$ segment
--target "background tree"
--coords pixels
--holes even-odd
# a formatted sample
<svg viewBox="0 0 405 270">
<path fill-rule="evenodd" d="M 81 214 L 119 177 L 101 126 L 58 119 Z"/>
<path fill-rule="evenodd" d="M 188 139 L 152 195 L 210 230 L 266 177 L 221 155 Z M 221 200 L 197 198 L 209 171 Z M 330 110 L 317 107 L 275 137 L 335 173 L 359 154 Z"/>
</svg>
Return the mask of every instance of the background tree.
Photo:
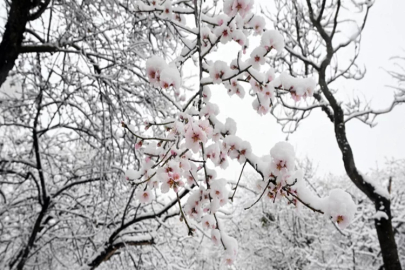
<svg viewBox="0 0 405 270">
<path fill-rule="evenodd" d="M 344 166 L 347 174 L 351 180 L 374 204 L 377 211 L 383 211 L 387 214 L 388 219 L 375 220 L 375 224 L 386 269 L 401 269 L 392 224 L 392 217 L 390 207 L 391 200 L 389 195 L 384 188 L 374 185 L 374 181 L 369 179 L 360 173 L 356 166 L 352 149 L 346 134 L 346 126 L 349 121 L 356 119 L 372 127 L 375 119 L 378 115 L 390 112 L 395 106 L 405 101 L 403 89 L 398 88 L 391 105 L 386 108 L 377 110 L 370 108 L 367 101 L 356 97 L 353 101 L 345 102 L 340 96 L 333 83 L 341 78 L 350 79 L 362 79 L 365 71 L 356 64 L 360 49 L 361 33 L 365 26 L 372 2 L 354 1 L 326 1 L 276 1 L 276 12 L 272 14 L 267 11 L 268 18 L 272 19 L 275 26 L 286 38 L 286 49 L 287 53 L 276 60 L 281 65 L 276 65 L 279 70 L 288 70 L 293 77 L 313 76 L 318 78 L 319 89 L 314 93 L 315 100 L 293 104 L 283 99 L 283 95 L 279 95 L 272 111 L 274 115 L 282 125 L 285 132 L 292 132 L 296 130 L 300 122 L 309 116 L 312 110 L 320 108 L 330 120 L 334 127 L 337 142 L 342 155 Z M 345 37 L 350 23 L 357 25 L 356 30 L 350 37 Z M 297 101 L 296 93 L 301 90 L 292 88 L 288 90 Z M 347 57 L 350 52 L 351 56 Z"/>
<path fill-rule="evenodd" d="M 131 11 L 134 4 L 116 1 L 107 3 L 96 2 L 57 1 L 46 4 L 35 22 L 28 21 L 24 28 L 22 44 L 14 44 L 12 50 L 18 49 L 19 57 L 10 78 L 11 87 L 4 86 L 0 97 L 1 113 L 0 122 L 1 228 L 1 269 L 77 267 L 84 264 L 100 245 L 104 245 L 104 237 L 118 229 L 129 214 L 135 219 L 137 213 L 146 213 L 145 207 L 131 203 L 133 191 L 123 177 L 122 166 L 139 167 L 139 156 L 127 154 L 135 151 L 134 146 L 140 140 L 121 131 L 121 121 L 131 124 L 136 129 L 147 120 L 151 123 L 149 130 L 158 135 L 162 132 L 161 127 L 152 124 L 170 116 L 173 104 L 156 90 L 145 83 L 144 59 L 163 45 L 166 49 L 162 55 L 176 50 L 176 40 L 169 38 L 174 34 L 164 21 Z M 153 239 L 146 229 L 132 228 L 128 234 L 143 235 L 137 239 L 133 238 L 109 243 L 106 247 L 111 251 L 102 258 L 106 261 L 116 249 L 134 245 L 138 253 L 142 246 L 153 244 Z M 7 6 L 9 22 L 3 33 L 3 45 L 11 41 L 6 32 L 13 24 L 13 5 L 27 3 L 14 0 L 11 6 Z M 147 220 L 155 218 L 159 214 L 151 213 Z M 94 262 L 94 266 L 101 264 L 101 260 Z"/>
</svg>

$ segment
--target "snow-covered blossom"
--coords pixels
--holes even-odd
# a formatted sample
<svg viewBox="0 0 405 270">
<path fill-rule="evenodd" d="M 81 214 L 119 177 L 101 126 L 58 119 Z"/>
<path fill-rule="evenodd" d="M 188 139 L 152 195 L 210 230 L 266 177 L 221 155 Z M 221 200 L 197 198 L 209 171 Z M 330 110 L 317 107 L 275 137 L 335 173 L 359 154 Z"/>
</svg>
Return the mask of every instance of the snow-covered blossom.
<svg viewBox="0 0 405 270">
<path fill-rule="evenodd" d="M 333 221 L 336 222 L 341 229 L 345 229 L 351 222 L 354 218 L 356 210 L 356 206 L 351 196 L 346 192 L 340 189 L 331 190 L 327 199 L 327 205 L 325 210 L 325 214 L 330 216 Z"/>
<path fill-rule="evenodd" d="M 232 32 L 232 39 L 236 42 L 243 47 L 246 46 L 247 42 L 247 40 L 246 35 L 242 32 L 244 31 L 238 30 L 236 30 Z"/>
<path fill-rule="evenodd" d="M 272 82 L 275 78 L 275 72 L 273 68 L 270 68 L 266 73 L 266 82 Z"/>
<path fill-rule="evenodd" d="M 290 143 L 286 142 L 279 142 L 271 149 L 270 154 L 272 158 L 271 166 L 271 170 L 273 174 L 273 175 L 277 176 L 282 172 L 290 171 L 294 170 L 295 164 L 295 152 L 293 147 Z"/>
<path fill-rule="evenodd" d="M 152 191 L 148 189 L 144 190 L 141 189 L 136 192 L 136 198 L 142 203 L 148 203 L 152 202 L 153 199 L 154 201 L 155 196 L 153 192 Z"/>
<path fill-rule="evenodd" d="M 219 114 L 219 109 L 218 105 L 208 102 L 207 101 L 204 107 L 203 105 L 200 111 L 200 115 L 206 117 L 215 116 Z"/>
<path fill-rule="evenodd" d="M 251 26 L 255 32 L 255 35 L 261 35 L 263 32 L 265 25 L 265 21 L 263 17 L 261 16 L 256 15 L 250 20 L 249 24 L 250 28 Z"/>
<path fill-rule="evenodd" d="M 216 37 L 217 36 L 213 33 L 212 33 L 211 29 L 205 26 L 201 30 L 201 40 L 204 44 L 205 42 L 207 46 L 213 43 L 215 43 Z"/>
<path fill-rule="evenodd" d="M 166 62 L 160 57 L 158 56 L 153 56 L 147 60 L 146 63 L 146 70 L 148 78 L 151 84 L 156 87 L 159 87 L 160 83 L 160 74 L 167 66 Z"/>
<path fill-rule="evenodd" d="M 217 84 L 221 83 L 224 78 L 228 77 L 230 70 L 228 66 L 224 61 L 218 60 L 212 66 L 209 71 L 210 76 L 215 84 Z"/>
<path fill-rule="evenodd" d="M 198 55 L 203 56 L 201 67 L 203 74 L 208 71 L 209 77 L 204 75 L 200 84 L 202 91 L 196 94 L 185 104 L 186 90 L 180 93 L 181 83 L 181 74 L 174 63 L 168 64 L 160 57 L 154 56 L 147 60 L 146 65 L 147 76 L 152 85 L 163 89 L 174 89 L 174 93 L 169 91 L 164 93 L 175 97 L 172 103 L 182 111 L 164 125 L 164 134 L 159 133 L 158 143 L 148 144 L 149 140 L 145 141 L 145 148 L 142 154 L 148 155 L 147 160 L 143 160 L 139 172 L 127 171 L 126 175 L 128 179 L 146 180 L 143 189 L 138 190 L 136 197 L 140 202 L 151 202 L 154 198 L 153 189 L 159 189 L 163 194 L 172 190 L 177 193 L 187 184 L 191 191 L 184 206 L 182 219 L 190 218 L 200 223 L 204 230 L 210 229 L 212 242 L 217 245 L 221 242 L 225 246 L 224 260 L 226 265 L 231 265 L 237 260 L 238 246 L 236 239 L 227 235 L 217 215 L 219 209 L 228 203 L 229 191 L 226 179 L 217 179 L 215 170 L 209 166 L 225 169 L 229 164 L 229 160 L 236 160 L 240 163 L 250 164 L 264 177 L 255 183 L 256 190 L 274 202 L 279 199 L 284 199 L 297 207 L 307 204 L 324 212 L 342 227 L 346 226 L 354 217 L 352 201 L 343 203 L 340 198 L 348 199 L 348 194 L 333 190 L 327 198 L 313 198 L 302 180 L 302 172 L 295 169 L 295 153 L 293 148 L 288 142 L 279 142 L 270 150 L 270 154 L 260 158 L 253 154 L 250 144 L 236 136 L 236 122 L 230 117 L 224 122 L 218 120 L 219 107 L 211 101 L 211 91 L 207 85 L 222 84 L 226 87 L 228 94 L 244 97 L 245 91 L 242 85 L 246 82 L 250 83 L 252 90 L 248 93 L 254 96 L 253 107 L 259 114 L 264 115 L 275 107 L 276 91 L 289 92 L 296 101 L 313 95 L 315 88 L 315 81 L 305 78 L 294 78 L 285 72 L 277 77 L 272 67 L 263 73 L 259 70 L 266 62 L 265 56 L 273 49 L 279 52 L 284 48 L 284 37 L 275 30 L 265 31 L 265 18 L 251 14 L 253 0 L 225 0 L 223 7 L 224 13 L 213 16 L 202 15 L 203 26 L 188 30 L 196 34 L 200 33 L 200 40 L 183 38 L 184 48 L 175 63 L 181 65 L 191 57 L 195 64 L 198 60 L 194 48 L 201 44 Z M 204 56 L 217 49 L 218 40 L 223 44 L 232 40 L 236 41 L 242 48 L 230 65 L 220 60 L 212 61 Z M 172 2 L 167 1 L 144 6 L 145 10 L 154 10 L 161 19 L 172 19 Z M 248 36 L 253 33 L 261 36 L 260 46 L 251 51 L 250 57 L 243 57 L 249 44 Z M 185 19 L 177 16 L 171 21 L 176 25 Z M 136 147 L 140 148 L 143 142 L 138 140 Z M 146 123 L 147 127 L 152 127 L 152 123 Z M 133 133 L 139 131 L 134 128 Z"/>
<path fill-rule="evenodd" d="M 213 215 L 206 215 L 202 218 L 201 222 L 204 230 L 209 229 L 215 229 L 216 225 L 216 223 L 215 219 Z"/>
<path fill-rule="evenodd" d="M 181 77 L 179 72 L 175 66 L 167 65 L 163 59 L 158 56 L 153 56 L 146 61 L 146 69 L 148 78 L 151 84 L 156 87 L 161 87 L 166 89 L 172 86 L 174 88 L 177 90 L 181 87 Z"/>
<path fill-rule="evenodd" d="M 222 240 L 222 241 L 226 249 L 224 256 L 225 264 L 228 265 L 233 265 L 236 260 L 238 252 L 238 244 L 236 239 L 227 235 L 224 233 L 221 234 Z"/>
<path fill-rule="evenodd" d="M 226 118 L 224 128 L 224 133 L 226 133 L 230 135 L 235 135 L 235 134 L 237 130 L 236 124 L 235 120 L 234 120 L 231 118 Z"/>
<path fill-rule="evenodd" d="M 283 88 L 283 89 L 288 91 L 291 93 L 291 97 L 297 102 L 303 97 L 304 99 L 307 97 L 311 97 L 313 96 L 316 85 L 315 81 L 311 78 L 295 78 L 288 74 L 284 72 L 277 78 L 273 81 L 273 85 Z"/>
<path fill-rule="evenodd" d="M 214 29 L 214 34 L 219 37 L 220 37 L 220 41 L 222 44 L 226 44 L 228 42 L 232 40 L 232 28 L 227 25 L 228 24 L 224 24 L 220 26 L 219 26 Z"/>
<path fill-rule="evenodd" d="M 215 17 L 216 19 L 216 23 L 219 25 L 217 26 L 221 26 L 228 23 L 230 19 L 230 17 L 225 14 L 220 14 Z"/>
<path fill-rule="evenodd" d="M 262 36 L 261 41 L 261 46 L 262 46 L 268 51 L 272 48 L 273 48 L 279 52 L 280 52 L 283 50 L 284 46 L 285 45 L 283 36 L 277 31 L 275 30 L 268 30 L 270 31 L 266 31 Z"/>
<path fill-rule="evenodd" d="M 275 90 L 272 84 L 269 84 L 265 85 L 265 86 L 263 90 L 262 95 L 270 100 L 273 100 L 275 97 Z"/>
<path fill-rule="evenodd" d="M 169 19 L 171 19 L 172 15 L 172 4 L 171 0 L 165 0 L 165 1 L 162 7 L 163 7 L 162 18 Z"/>
<path fill-rule="evenodd" d="M 212 229 L 211 232 L 211 239 L 214 244 L 215 245 L 219 245 L 221 240 L 221 238 L 220 231 L 217 229 Z"/>
<path fill-rule="evenodd" d="M 228 194 L 229 192 L 226 186 L 226 184 L 227 184 L 225 179 L 218 179 L 212 182 L 211 183 L 211 196 L 212 198 L 216 198 L 220 200 L 222 199 L 226 199 L 228 198 Z"/>
<path fill-rule="evenodd" d="M 197 125 L 193 123 L 190 126 L 187 130 L 185 134 L 185 146 L 190 149 L 195 153 L 199 152 L 201 142 L 204 143 L 207 141 L 207 137 L 205 132 Z"/>
<path fill-rule="evenodd" d="M 171 66 L 164 68 L 160 75 L 160 86 L 165 89 L 166 89 L 172 86 L 174 88 L 178 90 L 180 88 L 181 84 L 181 79 L 179 71 L 174 67 Z"/>
<path fill-rule="evenodd" d="M 143 143 L 142 139 L 141 141 L 137 142 L 135 145 L 135 149 L 138 150 L 142 147 Z"/>
<path fill-rule="evenodd" d="M 214 165 L 218 165 L 220 161 L 220 150 L 218 144 L 214 143 L 216 144 L 212 144 L 206 147 L 205 152 L 205 157 L 206 159 L 210 159 L 214 164 Z"/>
<path fill-rule="evenodd" d="M 253 109 L 255 109 L 258 113 L 258 114 L 262 116 L 268 113 L 269 111 L 270 104 L 270 100 L 265 98 L 260 99 L 258 98 L 254 99 L 254 100 L 252 104 Z"/>
<path fill-rule="evenodd" d="M 261 65 L 265 64 L 265 59 L 266 49 L 262 47 L 258 47 L 254 49 L 251 54 L 250 63 L 255 69 L 259 69 Z"/>
<path fill-rule="evenodd" d="M 202 95 L 203 99 L 204 102 L 208 102 L 210 100 L 211 96 L 211 91 L 209 87 L 208 86 L 204 86 L 203 89 Z"/>
<path fill-rule="evenodd" d="M 224 13 L 231 17 L 235 16 L 238 13 L 243 18 L 248 14 L 252 7 L 254 3 L 254 0 L 226 0 L 224 3 Z"/>
</svg>

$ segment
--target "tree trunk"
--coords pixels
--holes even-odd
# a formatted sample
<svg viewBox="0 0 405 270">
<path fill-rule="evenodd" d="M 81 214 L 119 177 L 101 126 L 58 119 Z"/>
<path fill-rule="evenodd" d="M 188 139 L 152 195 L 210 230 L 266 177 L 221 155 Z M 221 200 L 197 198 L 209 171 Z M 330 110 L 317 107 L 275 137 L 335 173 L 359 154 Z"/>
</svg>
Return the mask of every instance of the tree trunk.
<svg viewBox="0 0 405 270">
<path fill-rule="evenodd" d="M 379 195 L 375 203 L 376 211 L 383 211 L 388 215 L 388 220 L 384 218 L 375 219 L 375 226 L 376 228 L 384 264 L 384 270 L 400 270 L 401 268 L 397 250 L 397 246 L 395 240 L 392 225 L 392 221 L 390 205 L 390 200 L 380 196 Z"/>
<path fill-rule="evenodd" d="M 8 19 L 0 46 L 0 88 L 5 81 L 9 73 L 13 68 L 16 60 L 19 54 L 19 52 L 23 39 L 23 35 L 25 31 L 25 26 L 29 19 L 29 13 L 31 6 L 31 1 L 27 0 L 13 0 L 11 4 L 9 15 Z"/>
<path fill-rule="evenodd" d="M 344 114 L 343 110 L 331 92 L 325 80 L 325 74 L 326 66 L 325 64 L 319 73 L 319 82 L 322 91 L 332 107 L 334 115 L 334 125 L 336 140 L 342 154 L 342 158 L 346 172 L 351 180 L 375 205 L 377 211 L 382 211 L 386 213 L 389 220 L 382 218 L 379 220 L 375 219 L 375 225 L 378 237 L 385 270 L 402 270 L 399 260 L 397 247 L 392 226 L 390 203 L 390 199 L 382 196 L 378 195 L 374 186 L 364 178 L 362 174 L 358 171 L 355 164 L 354 155 L 347 137 L 345 129 Z"/>
</svg>

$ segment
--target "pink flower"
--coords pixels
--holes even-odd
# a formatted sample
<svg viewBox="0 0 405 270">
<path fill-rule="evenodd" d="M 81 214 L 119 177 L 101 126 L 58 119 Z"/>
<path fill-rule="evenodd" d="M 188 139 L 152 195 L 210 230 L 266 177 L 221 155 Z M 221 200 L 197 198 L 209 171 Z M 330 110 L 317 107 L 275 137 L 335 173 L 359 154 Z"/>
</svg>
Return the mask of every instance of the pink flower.
<svg viewBox="0 0 405 270">
<path fill-rule="evenodd" d="M 215 104 L 208 102 L 206 102 L 205 106 L 202 107 L 200 113 L 201 116 L 207 117 L 207 118 L 211 116 L 215 116 L 219 114 L 219 107 Z"/>
<path fill-rule="evenodd" d="M 205 151 L 205 155 L 206 159 L 211 159 L 211 160 L 216 166 L 219 164 L 220 150 L 218 145 L 217 144 L 213 144 L 207 147 L 206 147 Z"/>
<path fill-rule="evenodd" d="M 211 184 L 211 188 L 210 193 L 212 198 L 216 198 L 220 200 L 223 199 L 228 199 L 228 194 L 229 192 L 227 188 L 226 187 L 226 180 L 222 179 L 220 179 L 213 181 Z"/>
<path fill-rule="evenodd" d="M 271 172 L 272 172 L 274 176 L 278 176 L 281 172 L 291 171 L 294 170 L 295 164 L 294 165 L 295 159 L 295 153 L 293 148 L 292 145 L 287 142 L 279 142 L 271 149 L 270 153 L 272 157 L 271 168 Z"/>
<path fill-rule="evenodd" d="M 166 62 L 160 57 L 158 56 L 153 56 L 147 60 L 146 63 L 146 69 L 147 75 L 151 84 L 156 87 L 159 87 L 160 81 L 160 74 L 167 66 Z"/>
<path fill-rule="evenodd" d="M 163 9 L 162 18 L 169 19 L 171 19 L 172 15 L 172 5 L 171 0 L 165 0 L 164 4 L 163 5 Z"/>
<path fill-rule="evenodd" d="M 273 100 L 275 96 L 274 95 L 275 90 L 273 86 L 270 84 L 266 84 L 263 90 L 264 97 L 265 95 L 269 100 Z"/>
<path fill-rule="evenodd" d="M 306 78 L 304 82 L 305 91 L 304 98 L 308 97 L 306 96 L 312 97 L 314 93 L 316 86 L 316 82 L 311 78 Z"/>
<path fill-rule="evenodd" d="M 245 94 L 245 92 L 244 88 L 240 85 L 239 84 L 235 91 L 236 95 L 240 98 L 244 98 Z"/>
<path fill-rule="evenodd" d="M 219 245 L 220 243 L 221 238 L 220 233 L 218 229 L 212 229 L 211 232 L 211 239 L 214 245 Z"/>
<path fill-rule="evenodd" d="M 260 99 L 262 100 L 256 99 L 255 99 L 252 104 L 252 107 L 257 111 L 259 115 L 264 115 L 268 113 L 269 111 L 269 106 L 270 102 L 266 99 Z"/>
<path fill-rule="evenodd" d="M 243 19 L 246 15 L 251 9 L 253 5 L 254 1 L 252 0 L 226 0 L 224 3 L 224 13 L 231 17 L 235 16 L 238 12 Z"/>
<path fill-rule="evenodd" d="M 198 122 L 198 126 L 203 130 L 201 131 L 205 132 L 205 134 L 207 138 L 207 139 L 211 137 L 213 132 L 213 129 L 209 121 L 210 120 L 204 119 L 204 120 L 199 120 Z"/>
<path fill-rule="evenodd" d="M 230 18 L 226 15 L 225 14 L 221 14 L 216 17 L 216 18 L 218 26 L 222 26 L 223 24 L 227 24 Z"/>
<path fill-rule="evenodd" d="M 191 124 L 187 130 L 185 134 L 185 146 L 190 149 L 195 153 L 199 152 L 200 146 L 200 142 L 204 143 L 207 141 L 207 137 L 205 132 L 197 125 L 195 124 Z"/>
<path fill-rule="evenodd" d="M 345 229 L 351 222 L 354 218 L 356 210 L 356 206 L 352 199 L 350 195 L 344 191 L 339 189 L 334 189 L 329 192 L 329 197 L 327 197 L 327 201 L 325 211 L 325 215 L 329 215 L 331 217 L 332 221 L 336 222 L 341 229 Z"/>
<path fill-rule="evenodd" d="M 267 82 L 272 82 L 275 78 L 275 73 L 273 68 L 270 68 L 266 73 Z"/>
<path fill-rule="evenodd" d="M 167 67 L 161 71 L 160 76 L 160 86 L 165 89 L 168 89 L 169 87 L 173 87 L 173 88 L 178 90 L 180 88 L 181 84 L 181 79 L 179 71 L 174 67 Z"/>
<path fill-rule="evenodd" d="M 196 176 L 197 178 L 197 172 L 194 170 L 188 170 L 190 171 L 185 171 L 184 175 L 186 179 L 188 185 L 191 186 L 194 184 L 197 179 Z"/>
<path fill-rule="evenodd" d="M 138 150 L 142 147 L 143 141 L 142 140 L 140 141 L 139 142 L 135 144 L 135 149 Z"/>
<path fill-rule="evenodd" d="M 209 70 L 210 76 L 215 84 L 218 84 L 222 82 L 222 79 L 226 78 L 228 75 L 230 70 L 227 64 L 223 61 L 217 60 L 214 64 Z"/>
<path fill-rule="evenodd" d="M 255 69 L 259 69 L 261 65 L 265 64 L 265 59 L 264 55 L 265 55 L 267 51 L 262 47 L 257 47 L 257 48 L 253 50 L 250 56 L 251 56 L 250 62 L 249 62 Z"/>
<path fill-rule="evenodd" d="M 249 82 L 252 87 L 252 89 L 254 92 L 255 93 L 262 93 L 264 90 L 264 86 L 255 80 L 256 79 L 251 78 Z"/>
<path fill-rule="evenodd" d="M 277 31 L 275 30 L 268 30 L 270 31 L 266 31 L 262 36 L 261 41 L 261 46 L 262 46 L 268 51 L 273 48 L 279 52 L 283 49 L 285 45 L 283 36 Z"/>
<path fill-rule="evenodd" d="M 148 203 L 152 202 L 152 201 L 155 197 L 154 193 L 150 190 L 148 189 L 146 190 L 138 190 L 136 194 L 136 198 L 142 203 Z"/>
<path fill-rule="evenodd" d="M 265 21 L 263 17 L 255 15 L 251 20 L 250 19 L 249 26 L 252 27 L 255 32 L 255 35 L 261 35 L 263 32 L 265 25 Z"/>
<path fill-rule="evenodd" d="M 214 216 L 210 215 L 207 215 L 203 217 L 201 223 L 202 221 L 202 225 L 204 230 L 209 229 L 215 229 L 216 225 L 216 222 Z"/>
<path fill-rule="evenodd" d="M 171 189 L 173 189 L 176 194 L 179 190 L 179 188 L 184 186 L 184 182 L 181 180 L 181 176 L 180 174 L 176 172 L 172 173 L 168 172 L 170 173 L 167 173 L 166 177 L 162 184 L 161 189 L 162 193 L 166 193 Z"/>
<path fill-rule="evenodd" d="M 202 217 L 203 211 L 200 205 L 200 201 L 198 200 L 197 200 L 193 202 L 195 203 L 193 204 L 191 204 L 187 203 L 184 209 L 186 214 L 197 221 L 200 221 L 201 217 Z"/>
<path fill-rule="evenodd" d="M 225 265 L 229 266 L 233 265 L 235 261 L 235 258 L 231 253 L 227 252 L 225 254 L 224 261 Z"/>
<path fill-rule="evenodd" d="M 232 39 L 236 42 L 243 47 L 247 44 L 247 39 L 245 34 L 240 30 L 236 30 L 232 32 Z"/>
<path fill-rule="evenodd" d="M 251 153 L 252 152 L 250 143 L 246 141 L 242 141 L 239 147 L 239 154 L 237 158 L 240 164 L 244 163 L 246 161 L 246 157 L 250 155 Z"/>
<path fill-rule="evenodd" d="M 211 96 L 211 91 L 209 87 L 208 86 L 204 86 L 203 90 L 202 95 L 204 102 L 208 102 L 210 100 Z"/>
<path fill-rule="evenodd" d="M 290 92 L 292 99 L 296 102 L 300 101 L 301 97 L 301 96 L 298 95 L 296 91 L 292 90 L 290 90 Z"/>
<path fill-rule="evenodd" d="M 225 24 L 223 24 L 223 25 L 216 28 L 215 28 L 214 32 L 216 35 L 221 37 L 220 41 L 222 44 L 226 44 L 228 42 L 232 40 L 232 34 L 233 30 L 228 26 Z"/>
</svg>

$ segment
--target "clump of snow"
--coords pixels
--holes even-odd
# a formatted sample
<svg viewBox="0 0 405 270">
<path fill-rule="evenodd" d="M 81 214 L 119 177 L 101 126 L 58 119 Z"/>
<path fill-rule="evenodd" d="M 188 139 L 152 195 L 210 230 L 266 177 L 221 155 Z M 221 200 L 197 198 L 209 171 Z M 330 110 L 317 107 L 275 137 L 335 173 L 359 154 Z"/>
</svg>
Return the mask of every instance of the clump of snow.
<svg viewBox="0 0 405 270">
<path fill-rule="evenodd" d="M 125 178 L 128 180 L 133 180 L 137 179 L 141 177 L 141 173 L 140 172 L 133 169 L 128 169 L 125 173 Z"/>
<path fill-rule="evenodd" d="M 222 82 L 222 79 L 224 79 L 228 77 L 230 73 L 230 69 L 227 64 L 223 61 L 218 60 L 211 66 L 209 72 L 210 76 L 215 84 L 218 84 Z"/>
<path fill-rule="evenodd" d="M 247 15 L 253 6 L 254 2 L 254 0 L 228 0 L 224 1 L 224 13 L 231 17 L 233 17 L 237 15 L 238 14 L 243 18 Z"/>
<path fill-rule="evenodd" d="M 278 176 L 281 172 L 292 171 L 294 170 L 295 164 L 295 152 L 293 147 L 290 143 L 286 142 L 279 142 L 271 149 L 270 154 L 272 158 L 271 169 L 273 175 Z"/>
<path fill-rule="evenodd" d="M 351 196 L 346 192 L 340 189 L 331 190 L 327 199 L 327 204 L 325 208 L 325 215 L 331 216 L 332 221 L 337 222 L 338 226 L 342 229 L 346 228 L 351 222 L 354 218 L 356 210 L 356 206 Z"/>
<path fill-rule="evenodd" d="M 177 90 L 181 87 L 181 77 L 179 72 L 176 67 L 172 65 L 168 65 L 161 57 L 157 56 L 153 56 L 146 61 L 146 69 L 148 78 L 151 84 L 155 87 L 161 87 L 166 89 L 172 87 Z"/>
<path fill-rule="evenodd" d="M 374 181 L 371 179 L 366 175 L 362 174 L 359 172 L 363 178 L 363 180 L 374 187 L 374 193 L 378 194 L 379 195 L 388 199 L 390 198 L 390 195 L 387 189 L 384 188 L 375 181 Z"/>
<path fill-rule="evenodd" d="M 270 31 L 266 31 L 262 36 L 261 41 L 261 46 L 262 46 L 268 51 L 272 48 L 273 48 L 279 52 L 281 52 L 284 48 L 285 45 L 283 36 L 277 31 L 275 30 L 268 30 Z"/>
<path fill-rule="evenodd" d="M 373 216 L 372 218 L 375 219 L 379 220 L 384 219 L 388 220 L 389 218 L 387 214 L 383 211 L 377 211 Z"/>
</svg>

